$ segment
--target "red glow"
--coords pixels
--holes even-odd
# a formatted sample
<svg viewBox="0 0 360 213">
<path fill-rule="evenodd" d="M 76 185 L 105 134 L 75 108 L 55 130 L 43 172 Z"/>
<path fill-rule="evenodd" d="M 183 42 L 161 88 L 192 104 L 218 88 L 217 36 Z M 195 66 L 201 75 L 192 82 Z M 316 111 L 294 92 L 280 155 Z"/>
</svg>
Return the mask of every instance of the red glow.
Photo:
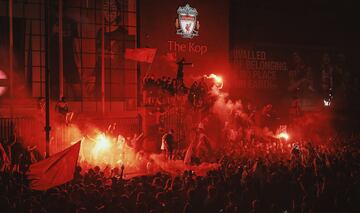
<svg viewBox="0 0 360 213">
<path fill-rule="evenodd" d="M 112 145 L 112 144 L 109 138 L 106 137 L 104 133 L 102 133 L 98 135 L 95 142 L 96 142 L 95 145 L 92 150 L 93 155 L 96 156 L 100 153 L 109 151 L 111 149 Z"/>
<path fill-rule="evenodd" d="M 111 135 L 107 135 L 102 132 L 98 132 L 94 138 L 87 136 L 88 140 L 82 143 L 81 152 L 81 162 L 85 162 L 91 165 L 109 165 L 113 167 L 124 165 L 129 166 L 134 166 L 139 163 L 136 159 L 136 154 L 135 150 L 128 145 L 129 141 L 126 141 L 122 135 L 115 136 Z"/>
<path fill-rule="evenodd" d="M 4 95 L 7 89 L 7 87 L 0 84 L 0 96 Z M 6 77 L 5 71 L 4 73 L 1 69 L 0 72 L 0 81 L 3 80 L 7 80 L 7 75 Z"/>
<path fill-rule="evenodd" d="M 214 84 L 218 89 L 222 89 L 223 87 L 223 81 L 222 77 L 212 73 L 213 74 L 208 75 L 210 76 L 205 75 L 205 77 L 209 79 L 213 79 L 214 80 Z"/>
<path fill-rule="evenodd" d="M 290 136 L 287 131 L 287 126 L 285 125 L 280 125 L 280 127 L 278 128 L 274 137 L 278 139 L 282 139 L 288 141 L 290 138 Z"/>
<path fill-rule="evenodd" d="M 288 133 L 286 132 L 283 132 L 279 133 L 277 136 L 276 134 L 276 138 L 281 139 L 285 139 L 286 141 L 290 139 L 290 137 Z"/>
</svg>

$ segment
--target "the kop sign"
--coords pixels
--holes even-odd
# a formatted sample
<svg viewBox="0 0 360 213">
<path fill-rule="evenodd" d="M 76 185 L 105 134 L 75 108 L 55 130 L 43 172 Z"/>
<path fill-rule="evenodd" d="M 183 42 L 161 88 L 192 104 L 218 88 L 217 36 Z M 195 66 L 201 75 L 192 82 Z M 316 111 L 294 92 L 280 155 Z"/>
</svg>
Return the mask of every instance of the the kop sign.
<svg viewBox="0 0 360 213">
<path fill-rule="evenodd" d="M 196 9 L 189 6 L 189 4 L 187 4 L 183 7 L 179 7 L 177 11 L 178 15 L 178 17 L 176 20 L 176 27 L 177 29 L 176 34 L 180 35 L 184 38 L 192 38 L 199 35 L 199 21 L 197 21 L 197 17 L 198 13 Z"/>
</svg>

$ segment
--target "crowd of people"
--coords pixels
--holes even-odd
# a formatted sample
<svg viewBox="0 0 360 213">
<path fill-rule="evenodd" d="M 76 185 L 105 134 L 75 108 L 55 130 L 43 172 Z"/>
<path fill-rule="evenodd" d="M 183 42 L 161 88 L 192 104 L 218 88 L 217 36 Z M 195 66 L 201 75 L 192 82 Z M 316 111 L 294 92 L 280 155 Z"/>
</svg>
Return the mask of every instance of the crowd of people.
<svg viewBox="0 0 360 213">
<path fill-rule="evenodd" d="M 170 167 L 177 161 L 183 161 L 184 170 L 174 173 L 160 167 L 154 170 L 156 162 L 149 155 L 144 155 L 145 164 L 141 164 L 144 174 L 128 179 L 126 170 L 130 165 L 115 167 L 87 165 L 78 165 L 75 170 L 73 181 L 44 191 L 31 190 L 26 174 L 29 165 L 42 159 L 35 147 L 23 147 L 20 138 L 12 138 L 8 141 L 1 141 L 0 158 L 0 210 L 6 212 L 177 212 L 189 213 L 194 212 L 249 212 L 253 213 L 264 212 L 300 213 L 311 212 L 360 212 L 360 158 L 359 135 L 348 136 L 340 134 L 329 138 L 323 134 L 322 141 L 315 143 L 309 139 L 295 138 L 290 140 L 277 138 L 269 128 L 274 120 L 272 105 L 268 104 L 259 109 L 249 103 L 240 107 L 234 107 L 223 126 L 222 137 L 214 143 L 221 144 L 219 150 L 212 147 L 205 131 L 206 119 L 200 122 L 194 139 L 189 146 L 182 149 L 174 149 L 174 129 L 163 133 L 161 149 L 166 160 L 162 161 Z M 205 77 L 195 82 L 188 90 L 183 81 L 183 70 L 184 60 L 181 60 L 176 78 L 164 77 L 157 79 L 151 75 L 145 76 L 143 84 L 145 105 L 165 106 L 171 104 L 171 98 L 179 94 L 186 95 L 190 105 L 195 108 L 203 108 L 213 103 Z M 56 110 L 66 119 L 66 124 L 70 123 L 72 116 L 64 99 L 57 103 Z M 220 165 L 215 169 L 208 170 L 205 175 L 196 172 L 201 169 L 204 161 Z M 143 151 L 137 142 L 142 135 L 127 139 L 135 151 Z M 116 122 L 108 127 L 106 134 L 114 134 Z M 288 111 L 295 116 L 300 116 L 296 105 Z"/>
<path fill-rule="evenodd" d="M 209 95 L 209 89 L 207 83 L 205 82 L 206 76 L 204 76 L 198 81 L 200 82 L 194 81 L 189 89 L 185 84 L 184 79 L 184 66 L 189 65 L 194 65 L 190 62 L 185 62 L 184 57 L 181 60 L 177 62 L 177 66 L 178 66 L 176 78 L 174 78 L 163 76 L 161 78 L 157 78 L 151 74 L 146 74 L 143 80 L 143 84 L 144 104 L 149 106 L 161 106 L 174 104 L 172 100 L 176 96 L 182 96 L 187 95 L 188 103 L 194 108 L 203 108 L 207 103 Z"/>
<path fill-rule="evenodd" d="M 123 174 L 126 167 L 114 168 L 110 171 L 101 170 L 98 166 L 85 171 L 77 167 L 72 182 L 44 191 L 34 191 L 29 188 L 26 177 L 20 172 L 8 172 L 2 171 L 0 177 L 0 207 L 3 212 L 253 212 L 359 212 L 360 166 L 359 167 L 360 154 L 358 141 L 359 137 L 347 138 L 340 136 L 332 139 L 331 145 L 324 141 L 324 146 L 317 146 L 310 143 L 304 143 L 289 149 L 282 155 L 275 151 L 268 153 L 264 149 L 248 146 L 238 153 L 230 152 L 217 155 L 217 161 L 221 166 L 217 169 L 208 171 L 206 175 L 201 176 L 190 170 L 186 170 L 180 175 L 172 175 L 165 172 L 124 179 Z"/>
<path fill-rule="evenodd" d="M 18 137 L 17 134 L 13 134 L 8 138 L 0 139 L 0 171 L 10 170 L 8 171 L 25 172 L 29 168 L 30 164 L 39 161 L 43 159 L 43 157 L 36 145 L 32 146 L 25 146 L 22 138 Z"/>
<path fill-rule="evenodd" d="M 174 104 L 172 100 L 177 96 L 186 96 L 189 104 L 193 109 L 203 109 L 212 104 L 211 100 L 212 101 L 208 83 L 206 81 L 206 77 L 201 77 L 198 81 L 194 81 L 189 88 L 185 85 L 183 81 L 173 78 L 162 76 L 164 77 L 156 79 L 153 75 L 146 75 L 143 80 L 143 84 L 144 104 L 152 106 L 161 106 Z"/>
<path fill-rule="evenodd" d="M 295 212 L 355 212 L 360 210 L 358 204 L 359 199 L 360 167 L 358 163 L 360 159 L 359 135 L 350 138 L 342 135 L 329 139 L 324 136 L 323 141 L 315 143 L 311 141 L 295 139 L 289 141 L 270 137 L 273 140 L 264 141 L 257 129 L 263 131 L 272 119 L 272 105 L 266 105 L 257 111 L 250 103 L 244 107 L 233 110 L 224 126 L 224 137 L 215 143 L 222 144 L 219 149 L 214 149 L 210 144 L 205 131 L 206 119 L 199 124 L 196 138 L 190 146 L 180 150 L 174 149 L 173 129 L 165 133 L 163 139 L 166 161 L 170 168 L 174 161 L 182 160 L 186 166 L 183 171 L 175 174 L 158 166 L 154 175 L 154 159 L 145 156 L 144 160 L 149 162 L 142 164 L 144 172 L 142 175 L 128 179 L 126 171 L 130 165 L 114 168 L 90 165 L 85 166 L 81 164 L 77 167 L 72 182 L 44 191 L 36 191 L 31 189 L 25 173 L 31 163 L 41 160 L 41 156 L 34 147 L 22 147 L 21 138 L 13 138 L 9 141 L 2 141 L 0 187 L 0 208 L 6 212 Z M 216 169 L 207 170 L 206 175 L 198 174 L 196 168 L 200 168 L 205 161 L 221 165 Z M 115 129 L 116 122 L 108 127 L 106 134 L 112 134 Z M 10 160 L 6 161 L 2 156 L 9 156 Z"/>
<path fill-rule="evenodd" d="M 163 76 L 160 78 L 156 78 L 152 75 L 146 75 L 143 80 L 143 90 L 145 98 L 145 105 L 155 105 L 168 104 L 170 97 L 172 97 L 176 95 L 177 94 L 186 94 L 188 91 L 188 89 L 182 81 L 177 80 L 179 79 Z"/>
</svg>

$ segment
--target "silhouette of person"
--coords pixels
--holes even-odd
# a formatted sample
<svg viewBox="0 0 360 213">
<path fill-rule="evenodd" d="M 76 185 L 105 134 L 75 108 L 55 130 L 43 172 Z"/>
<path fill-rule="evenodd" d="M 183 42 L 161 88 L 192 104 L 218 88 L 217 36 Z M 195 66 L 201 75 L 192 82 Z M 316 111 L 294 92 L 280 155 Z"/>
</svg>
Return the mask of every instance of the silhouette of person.
<svg viewBox="0 0 360 213">
<path fill-rule="evenodd" d="M 185 62 L 185 58 L 182 58 L 181 60 L 177 62 L 178 68 L 177 73 L 177 77 L 178 85 L 181 85 L 183 82 L 184 74 L 184 70 L 183 72 L 184 65 L 191 65 L 193 64 L 189 62 Z"/>
</svg>

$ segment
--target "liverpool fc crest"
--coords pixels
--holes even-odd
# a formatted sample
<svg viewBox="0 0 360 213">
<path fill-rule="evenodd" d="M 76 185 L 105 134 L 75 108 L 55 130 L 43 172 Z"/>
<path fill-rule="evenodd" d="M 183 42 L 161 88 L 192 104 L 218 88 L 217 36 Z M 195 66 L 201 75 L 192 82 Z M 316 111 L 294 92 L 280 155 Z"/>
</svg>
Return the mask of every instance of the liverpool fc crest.
<svg viewBox="0 0 360 213">
<path fill-rule="evenodd" d="M 177 11 L 178 15 L 178 17 L 176 20 L 176 24 L 177 32 L 176 32 L 178 35 L 182 35 L 183 38 L 191 38 L 195 36 L 198 36 L 199 28 L 199 22 L 196 17 L 197 17 L 198 13 L 196 9 L 189 6 L 189 4 L 185 4 L 187 5 L 183 7 L 179 7 Z"/>
</svg>

